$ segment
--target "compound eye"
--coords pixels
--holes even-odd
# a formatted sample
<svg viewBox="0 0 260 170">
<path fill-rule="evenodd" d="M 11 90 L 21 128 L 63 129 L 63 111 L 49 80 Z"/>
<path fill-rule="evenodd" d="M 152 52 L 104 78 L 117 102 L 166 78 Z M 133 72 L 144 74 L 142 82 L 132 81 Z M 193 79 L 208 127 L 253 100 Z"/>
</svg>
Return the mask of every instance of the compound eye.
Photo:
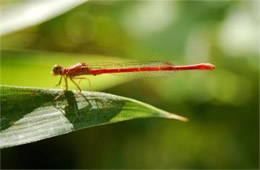
<svg viewBox="0 0 260 170">
<path fill-rule="evenodd" d="M 57 65 L 55 65 L 53 69 L 53 73 L 56 74 L 60 74 L 62 69 L 62 67 Z"/>
<path fill-rule="evenodd" d="M 55 67 L 54 70 L 56 72 L 57 72 L 61 69 L 59 67 Z"/>
</svg>

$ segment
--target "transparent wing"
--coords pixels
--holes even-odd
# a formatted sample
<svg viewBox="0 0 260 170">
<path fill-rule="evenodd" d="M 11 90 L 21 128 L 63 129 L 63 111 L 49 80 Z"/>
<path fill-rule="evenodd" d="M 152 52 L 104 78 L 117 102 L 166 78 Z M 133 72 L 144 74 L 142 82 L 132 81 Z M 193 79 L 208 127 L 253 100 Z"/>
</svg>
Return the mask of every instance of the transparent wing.
<svg viewBox="0 0 260 170">
<path fill-rule="evenodd" d="M 145 79 L 162 78 L 167 77 L 173 75 L 174 71 L 167 71 L 163 70 L 157 71 L 131 71 L 131 68 L 148 68 L 146 67 L 156 68 L 173 66 L 173 64 L 168 62 L 160 61 L 151 61 L 147 62 L 137 62 L 117 63 L 102 63 L 94 64 L 96 63 L 88 64 L 87 65 L 90 69 L 97 70 L 109 69 L 113 69 L 130 68 L 129 72 L 123 72 L 110 73 L 110 74 L 123 77 L 125 78 L 138 79 Z"/>
</svg>

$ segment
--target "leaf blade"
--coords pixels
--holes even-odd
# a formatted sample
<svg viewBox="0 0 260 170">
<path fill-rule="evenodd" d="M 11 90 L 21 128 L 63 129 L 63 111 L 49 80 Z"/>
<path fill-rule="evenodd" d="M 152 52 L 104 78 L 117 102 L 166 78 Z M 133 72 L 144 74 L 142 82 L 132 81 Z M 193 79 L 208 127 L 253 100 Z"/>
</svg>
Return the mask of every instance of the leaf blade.
<svg viewBox="0 0 260 170">
<path fill-rule="evenodd" d="M 43 1 L 27 1 L 18 3 L 9 7 L 2 12 L 1 22 L 0 35 L 4 35 L 16 31 L 38 24 L 62 14 L 71 9 L 81 4 L 86 2 L 88 0 L 80 0 L 66 1 L 60 0 L 54 1 L 50 0 L 47 0 Z"/>
<path fill-rule="evenodd" d="M 82 92 L 85 94 L 76 98 L 75 99 L 73 91 L 69 91 L 57 101 L 52 100 L 61 92 L 60 90 L 40 89 L 9 86 L 0 86 L 1 96 L 1 106 L 0 148 L 4 148 L 29 143 L 64 134 L 74 131 L 86 128 L 107 124 L 119 122 L 133 119 L 142 118 L 157 117 L 181 120 L 182 121 L 188 120 L 184 117 L 169 113 L 144 103 L 132 99 L 99 92 Z"/>
</svg>

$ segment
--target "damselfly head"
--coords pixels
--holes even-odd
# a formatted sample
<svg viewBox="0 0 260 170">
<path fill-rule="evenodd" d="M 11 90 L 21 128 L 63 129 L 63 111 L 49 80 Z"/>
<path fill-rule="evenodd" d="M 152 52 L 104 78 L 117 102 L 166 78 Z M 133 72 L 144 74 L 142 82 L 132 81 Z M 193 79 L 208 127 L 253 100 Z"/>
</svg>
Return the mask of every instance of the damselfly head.
<svg viewBox="0 0 260 170">
<path fill-rule="evenodd" d="M 62 73 L 62 69 L 64 68 L 58 65 L 56 63 L 53 67 L 53 69 L 51 73 L 54 75 L 61 75 Z"/>
</svg>

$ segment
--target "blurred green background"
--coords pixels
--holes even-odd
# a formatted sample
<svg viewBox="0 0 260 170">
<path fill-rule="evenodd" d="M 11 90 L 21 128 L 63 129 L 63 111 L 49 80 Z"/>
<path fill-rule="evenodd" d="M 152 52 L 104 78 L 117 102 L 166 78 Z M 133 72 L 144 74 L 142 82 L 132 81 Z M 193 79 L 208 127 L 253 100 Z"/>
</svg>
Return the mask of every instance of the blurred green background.
<svg viewBox="0 0 260 170">
<path fill-rule="evenodd" d="M 162 60 L 170 61 L 177 65 L 209 62 L 217 66 L 215 71 L 201 71 L 179 72 L 169 79 L 137 80 L 126 82 L 125 79 L 108 76 L 90 77 L 94 90 L 115 94 L 132 98 L 151 104 L 159 108 L 188 117 L 190 121 L 185 123 L 172 120 L 156 119 L 142 119 L 91 128 L 30 144 L 1 150 L 1 168 L 8 168 L 153 168 L 198 169 L 211 168 L 240 169 L 259 169 L 259 1 L 238 1 L 89 1 L 78 6 L 61 15 L 40 24 L 1 36 L 1 84 L 10 85 L 52 88 L 58 82 L 58 77 L 51 76 L 50 72 L 54 64 L 59 64 L 67 66 L 80 62 L 118 62 L 132 60 L 139 61 Z M 29 1 L 3 1 L 0 9 L 4 10 L 10 6 L 20 5 Z M 82 83 L 83 90 L 89 90 L 87 84 Z M 18 15 L 20 11 L 12 11 Z"/>
</svg>

